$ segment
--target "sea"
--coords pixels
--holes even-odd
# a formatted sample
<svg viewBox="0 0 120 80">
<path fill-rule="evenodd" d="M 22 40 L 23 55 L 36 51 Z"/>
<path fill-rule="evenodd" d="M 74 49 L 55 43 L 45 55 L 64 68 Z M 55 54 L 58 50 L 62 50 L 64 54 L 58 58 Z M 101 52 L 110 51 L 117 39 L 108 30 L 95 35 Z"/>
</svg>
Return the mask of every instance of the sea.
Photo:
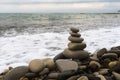
<svg viewBox="0 0 120 80">
<path fill-rule="evenodd" d="M 106 48 L 109 50 L 111 47 L 116 46 L 120 46 L 120 14 L 112 13 L 95 13 L 97 14 L 89 13 L 91 14 L 85 13 L 44 13 L 46 14 L 40 13 L 1 13 L 0 16 L 0 72 L 1 72 L 9 67 L 14 67 L 26 65 L 33 59 L 35 59 L 52 58 L 56 55 L 62 52 L 66 47 L 67 49 L 68 42 L 69 44 L 68 37 L 70 36 L 69 32 L 71 27 L 75 27 L 81 30 L 80 31 L 79 33 L 83 36 L 80 37 L 84 38 L 84 42 L 88 45 L 87 46 L 85 50 L 89 51 L 92 55 L 95 51 L 102 48 Z"/>
</svg>

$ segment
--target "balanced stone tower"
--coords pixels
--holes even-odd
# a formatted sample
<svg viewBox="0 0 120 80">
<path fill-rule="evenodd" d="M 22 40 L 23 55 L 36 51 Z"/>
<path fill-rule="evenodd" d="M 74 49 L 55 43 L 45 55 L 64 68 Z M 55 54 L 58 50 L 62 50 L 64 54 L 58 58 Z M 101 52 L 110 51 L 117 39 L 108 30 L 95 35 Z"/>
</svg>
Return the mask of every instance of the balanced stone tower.
<svg viewBox="0 0 120 80">
<path fill-rule="evenodd" d="M 79 29 L 71 27 L 73 28 L 69 29 L 71 30 L 70 35 L 68 39 L 70 42 L 68 44 L 68 48 L 67 48 L 63 51 L 63 55 L 68 58 L 77 59 L 81 60 L 89 58 L 89 53 L 83 49 L 87 48 L 86 47 L 86 45 L 83 41 L 85 40 L 82 38 L 81 39 L 81 34 L 77 33 L 79 32 Z"/>
</svg>

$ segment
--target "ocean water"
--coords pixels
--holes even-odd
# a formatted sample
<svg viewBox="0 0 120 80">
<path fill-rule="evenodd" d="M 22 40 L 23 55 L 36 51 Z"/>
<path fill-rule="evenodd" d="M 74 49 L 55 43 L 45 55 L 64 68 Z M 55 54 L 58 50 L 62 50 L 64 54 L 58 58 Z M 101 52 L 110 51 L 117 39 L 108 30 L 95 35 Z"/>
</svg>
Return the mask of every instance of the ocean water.
<svg viewBox="0 0 120 80">
<path fill-rule="evenodd" d="M 113 46 L 119 46 L 120 44 L 120 14 L 82 14 L 76 13 L 78 14 L 0 14 L 0 63 L 1 61 L 0 68 L 0 72 L 2 72 L 2 71 L 10 66 L 14 67 L 22 65 L 28 65 L 29 61 L 33 59 L 40 59 L 44 58 L 49 57 L 53 58 L 56 55 L 61 52 L 66 48 L 67 48 L 69 32 L 69 28 L 71 27 L 75 27 L 79 28 L 83 38 L 84 38 L 84 42 L 86 42 L 87 46 L 86 50 L 92 53 L 94 53 L 94 51 L 98 49 L 104 48 L 104 47 L 108 49 L 112 47 Z"/>
</svg>

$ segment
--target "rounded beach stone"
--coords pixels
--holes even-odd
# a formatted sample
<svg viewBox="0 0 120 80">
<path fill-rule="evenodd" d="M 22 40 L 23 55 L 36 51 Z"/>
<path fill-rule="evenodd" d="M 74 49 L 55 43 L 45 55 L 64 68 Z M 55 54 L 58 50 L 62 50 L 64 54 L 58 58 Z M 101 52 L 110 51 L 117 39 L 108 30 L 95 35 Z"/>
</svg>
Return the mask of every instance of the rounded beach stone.
<svg viewBox="0 0 120 80">
<path fill-rule="evenodd" d="M 108 64 L 110 68 L 112 68 L 119 62 L 117 61 L 111 61 L 113 62 L 109 62 L 109 64 Z"/>
<path fill-rule="evenodd" d="M 86 74 L 86 76 L 87 76 L 89 80 L 102 80 L 100 78 L 92 74 Z"/>
<path fill-rule="evenodd" d="M 74 70 L 78 70 L 78 66 L 77 62 L 71 60 L 67 60 L 62 59 L 58 60 L 56 62 L 57 68 L 60 70 L 58 71 L 64 72 L 62 71 Z"/>
<path fill-rule="evenodd" d="M 43 58 L 43 61 L 46 67 L 50 69 L 54 69 L 55 68 L 55 64 L 53 59 L 49 58 L 45 58 L 44 60 Z"/>
<path fill-rule="evenodd" d="M 86 44 L 84 43 L 69 43 L 68 46 L 69 49 L 72 50 L 84 50 L 82 49 L 86 48 Z"/>
<path fill-rule="evenodd" d="M 109 73 L 109 69 L 105 68 L 103 69 L 101 69 L 98 71 L 100 75 L 104 75 Z"/>
<path fill-rule="evenodd" d="M 63 53 L 63 52 L 58 54 L 54 57 L 53 61 L 54 59 L 54 62 L 59 59 L 66 59 L 68 58 L 64 56 Z"/>
<path fill-rule="evenodd" d="M 107 53 L 107 49 L 105 48 L 103 48 L 97 51 L 97 57 L 100 58 L 103 54 Z"/>
<path fill-rule="evenodd" d="M 77 33 L 70 32 L 70 35 L 73 37 L 81 37 L 81 34 Z"/>
<path fill-rule="evenodd" d="M 70 30 L 75 33 L 79 32 L 79 29 L 74 27 L 71 27 Z"/>
<path fill-rule="evenodd" d="M 48 78 L 51 79 L 56 79 L 60 73 L 54 72 L 52 72 L 48 74 Z"/>
<path fill-rule="evenodd" d="M 107 52 L 110 53 L 114 53 L 118 55 L 119 58 L 120 56 L 120 50 L 111 50 Z"/>
<path fill-rule="evenodd" d="M 45 66 L 42 60 L 38 59 L 36 59 L 32 60 L 29 64 L 29 68 L 31 71 L 36 73 L 42 71 L 43 70 Z"/>
<path fill-rule="evenodd" d="M 95 71 L 93 70 L 98 70 L 101 66 L 98 62 L 94 61 L 92 61 L 89 63 L 89 67 L 91 68 L 91 70 Z"/>
<path fill-rule="evenodd" d="M 83 38 L 75 37 L 70 36 L 69 38 L 68 36 L 68 40 L 74 43 L 82 43 L 82 42 L 84 39 Z"/>
<path fill-rule="evenodd" d="M 66 48 L 63 53 L 66 57 L 76 59 L 80 59 L 80 60 L 84 59 L 89 58 L 89 53 L 86 51 L 80 50 L 74 51 L 70 50 L 67 48 Z"/>
<path fill-rule="evenodd" d="M 38 76 L 34 73 L 26 73 L 25 76 L 26 77 L 30 79 L 37 77 Z"/>
<path fill-rule="evenodd" d="M 7 73 L 4 77 L 4 80 L 18 80 L 25 75 L 25 74 L 29 72 L 29 68 L 26 66 L 20 66 L 15 68 L 14 68 Z"/>
<path fill-rule="evenodd" d="M 108 53 L 104 54 L 101 58 L 102 59 L 107 59 L 105 58 L 113 59 L 117 59 L 118 57 L 118 55 L 114 53 Z"/>
<path fill-rule="evenodd" d="M 102 80 L 106 80 L 106 78 L 102 75 L 97 75 L 97 77 L 98 77 Z"/>
<path fill-rule="evenodd" d="M 87 76 L 81 76 L 81 77 L 76 80 L 89 80 Z"/>
</svg>

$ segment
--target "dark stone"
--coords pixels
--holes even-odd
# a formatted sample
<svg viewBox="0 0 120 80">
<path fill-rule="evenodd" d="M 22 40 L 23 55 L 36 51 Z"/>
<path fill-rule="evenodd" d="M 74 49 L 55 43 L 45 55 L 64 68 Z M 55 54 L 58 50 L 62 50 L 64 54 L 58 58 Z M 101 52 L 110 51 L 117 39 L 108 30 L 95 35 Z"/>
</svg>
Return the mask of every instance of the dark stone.
<svg viewBox="0 0 120 80">
<path fill-rule="evenodd" d="M 120 50 L 111 50 L 107 52 L 110 53 L 115 53 L 119 56 L 117 57 L 120 57 Z"/>
<path fill-rule="evenodd" d="M 120 50 L 120 46 L 115 46 L 117 47 L 112 47 L 111 50 Z"/>
<path fill-rule="evenodd" d="M 37 77 L 38 75 L 34 73 L 26 73 L 25 76 L 26 77 L 29 79 L 31 79 Z"/>
<path fill-rule="evenodd" d="M 70 32 L 70 35 L 73 37 L 81 37 L 81 34 L 77 33 Z"/>
<path fill-rule="evenodd" d="M 72 50 L 84 50 L 82 49 L 86 48 L 86 44 L 84 43 L 69 43 L 68 46 L 69 49 Z"/>
<path fill-rule="evenodd" d="M 77 75 L 78 75 L 78 72 L 75 70 L 71 70 L 67 71 L 64 71 L 59 74 L 57 80 L 65 80 L 72 76 Z"/>
<path fill-rule="evenodd" d="M 107 49 L 105 48 L 103 48 L 97 51 L 97 57 L 100 58 L 103 54 L 107 53 Z"/>
<path fill-rule="evenodd" d="M 113 80 L 112 76 L 104 76 L 106 80 Z"/>
<path fill-rule="evenodd" d="M 82 60 L 83 59 L 89 58 L 89 53 L 87 51 L 81 50 L 74 51 L 70 50 L 67 48 L 66 48 L 63 53 L 64 55 L 65 56 L 69 58 L 78 59 Z"/>
<path fill-rule="evenodd" d="M 18 67 L 17 67 L 11 70 L 4 76 L 4 80 L 18 80 L 22 77 L 27 73 L 29 72 L 29 70 L 27 66 L 20 66 Z"/>
<path fill-rule="evenodd" d="M 115 61 L 118 57 L 118 55 L 114 53 L 108 53 L 104 54 L 101 58 L 102 60 L 107 58 L 111 59 L 115 59 Z"/>
<path fill-rule="evenodd" d="M 84 39 L 83 38 L 75 37 L 70 36 L 68 39 L 70 41 L 74 43 L 82 43 L 82 42 Z"/>
<path fill-rule="evenodd" d="M 118 48 L 114 47 L 112 47 L 111 50 L 120 50 Z"/>
<path fill-rule="evenodd" d="M 103 60 L 102 59 L 100 63 L 102 64 L 102 67 L 107 68 L 110 66 L 108 64 L 112 61 L 108 58 L 107 58 Z"/>
<path fill-rule="evenodd" d="M 68 58 L 64 56 L 63 53 L 64 52 L 61 53 L 56 55 L 53 60 L 54 60 L 54 62 L 59 59 L 66 59 Z"/>
<path fill-rule="evenodd" d="M 70 30 L 75 33 L 79 32 L 79 29 L 77 28 L 71 27 Z"/>
</svg>

